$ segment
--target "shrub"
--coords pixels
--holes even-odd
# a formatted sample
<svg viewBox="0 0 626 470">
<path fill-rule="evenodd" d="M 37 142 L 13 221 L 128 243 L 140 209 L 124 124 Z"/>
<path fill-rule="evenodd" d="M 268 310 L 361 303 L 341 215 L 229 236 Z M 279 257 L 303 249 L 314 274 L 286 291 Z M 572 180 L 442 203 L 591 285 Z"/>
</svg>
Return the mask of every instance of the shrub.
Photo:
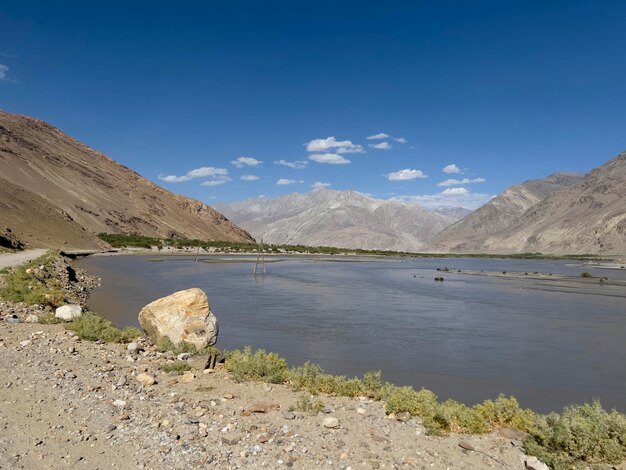
<svg viewBox="0 0 626 470">
<path fill-rule="evenodd" d="M 580 276 L 583 278 L 588 278 L 592 277 L 591 273 L 587 272 L 582 272 Z"/>
<path fill-rule="evenodd" d="M 191 369 L 190 365 L 185 361 L 176 361 L 170 363 L 164 364 L 161 368 L 164 372 L 169 373 L 175 373 L 181 376 L 185 372 Z"/>
<path fill-rule="evenodd" d="M 256 381 L 264 381 L 270 383 L 283 383 L 287 374 L 287 366 L 286 361 L 275 353 L 268 353 L 261 349 L 252 352 L 252 350 L 248 345 L 243 351 L 237 350 L 227 353 L 225 364 L 226 369 L 231 372 L 237 381 L 249 380 Z"/>
<path fill-rule="evenodd" d="M 46 314 L 40 315 L 38 317 L 38 323 L 43 324 L 55 324 L 62 323 L 65 321 L 56 317 L 54 314 L 50 313 Z"/>
<path fill-rule="evenodd" d="M 176 344 L 166 337 L 166 338 L 160 340 L 157 344 L 157 350 L 162 353 L 167 352 L 171 352 L 177 355 L 183 353 L 196 354 L 197 350 L 196 346 L 192 343 L 182 341 Z"/>
<path fill-rule="evenodd" d="M 556 469 L 566 469 L 573 468 L 582 463 L 590 465 L 603 463 L 620 464 L 626 457 L 626 416 L 615 411 L 609 413 L 604 410 L 599 402 L 595 401 L 591 404 L 578 405 L 567 407 L 562 414 L 553 413 L 539 418 L 535 429 L 531 430 L 530 435 L 524 442 L 525 449 L 528 454 L 536 456 Z"/>
<path fill-rule="evenodd" d="M 288 410 L 291 411 L 298 411 L 310 413 L 318 413 L 324 409 L 324 404 L 319 400 L 312 401 L 309 396 L 303 395 L 298 400 L 295 404 L 290 406 Z"/>
<path fill-rule="evenodd" d="M 127 343 L 142 335 L 140 331 L 135 328 L 129 327 L 122 329 L 117 328 L 109 321 L 94 313 L 87 312 L 66 325 L 66 329 L 76 332 L 80 339 L 92 341 L 100 341 L 116 343 Z"/>
<path fill-rule="evenodd" d="M 499 395 L 495 401 L 487 400 L 480 404 L 473 406 L 480 419 L 484 422 L 486 431 L 491 431 L 498 428 L 504 427 L 508 427 L 529 432 L 536 424 L 537 420 L 537 416 L 532 410 L 520 408 L 517 400 L 513 397 L 508 398 L 503 395 Z"/>
<path fill-rule="evenodd" d="M 437 396 L 431 391 L 424 389 L 417 391 L 409 386 L 399 387 L 388 383 L 383 386 L 381 393 L 382 398 L 386 403 L 386 413 L 396 413 L 407 412 L 415 416 L 427 416 L 434 415 L 437 404 Z"/>
</svg>

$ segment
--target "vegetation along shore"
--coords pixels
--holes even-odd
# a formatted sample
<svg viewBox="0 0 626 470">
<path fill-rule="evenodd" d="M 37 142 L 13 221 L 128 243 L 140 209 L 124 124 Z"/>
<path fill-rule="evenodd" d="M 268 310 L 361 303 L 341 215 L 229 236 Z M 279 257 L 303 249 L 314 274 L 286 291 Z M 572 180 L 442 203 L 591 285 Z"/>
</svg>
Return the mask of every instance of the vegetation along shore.
<svg viewBox="0 0 626 470">
<path fill-rule="evenodd" d="M 292 368 L 277 354 L 252 349 L 221 351 L 214 347 L 199 351 L 189 343 L 154 344 L 135 328 L 120 329 L 91 311 L 70 321 L 60 320 L 53 312 L 64 303 L 86 306 L 88 292 L 99 282 L 53 251 L 27 264 L 3 270 L 0 308 L 2 315 L 0 348 L 4 352 L 2 399 L 5 406 L 1 424 L 8 432 L 0 443 L 1 466 L 16 468 L 62 468 L 82 462 L 92 468 L 127 467 L 130 461 L 139 468 L 188 468 L 192 466 L 271 468 L 282 466 L 301 468 L 542 468 L 543 462 L 551 468 L 622 468 L 626 453 L 626 415 L 603 409 L 600 403 L 568 406 L 562 413 L 542 415 L 520 407 L 514 397 L 501 396 L 470 407 L 450 399 L 441 403 L 431 391 L 382 382 L 380 372 L 371 372 L 358 379 L 331 375 L 312 363 Z M 207 355 L 218 362 L 215 368 L 206 359 Z"/>
</svg>

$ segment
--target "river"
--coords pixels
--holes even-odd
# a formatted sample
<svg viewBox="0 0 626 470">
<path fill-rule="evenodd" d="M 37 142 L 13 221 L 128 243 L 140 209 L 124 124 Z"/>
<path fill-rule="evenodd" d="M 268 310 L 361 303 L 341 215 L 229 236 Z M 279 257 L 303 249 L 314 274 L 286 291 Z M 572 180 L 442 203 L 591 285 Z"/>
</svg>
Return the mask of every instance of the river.
<svg viewBox="0 0 626 470">
<path fill-rule="evenodd" d="M 89 306 L 119 326 L 137 325 L 137 313 L 148 302 L 179 290 L 197 286 L 207 293 L 211 307 L 220 322 L 219 348 L 230 349 L 250 345 L 279 353 L 293 366 L 309 361 L 320 364 L 327 372 L 352 376 L 371 370 L 382 370 L 384 379 L 398 384 L 431 389 L 443 399 L 452 398 L 470 404 L 505 393 L 515 395 L 521 404 L 543 412 L 563 409 L 565 405 L 600 399 L 604 406 L 626 412 L 626 286 L 603 284 L 597 279 L 576 279 L 582 271 L 626 282 L 626 270 L 597 269 L 572 261 L 489 259 L 408 259 L 286 256 L 273 258 L 266 265 L 267 274 L 252 276 L 253 257 L 233 256 L 192 257 L 141 256 L 92 256 L 79 261 L 79 265 L 102 279 L 102 285 L 91 294 Z M 524 279 L 525 273 L 545 273 L 545 279 Z M 445 282 L 434 282 L 435 276 L 444 276 Z M 436 271 L 448 265 L 450 272 Z M 508 275 L 484 275 L 506 271 Z M 509 273 L 519 273 L 520 278 L 511 278 Z M 560 279 L 561 274 L 573 279 Z"/>
</svg>

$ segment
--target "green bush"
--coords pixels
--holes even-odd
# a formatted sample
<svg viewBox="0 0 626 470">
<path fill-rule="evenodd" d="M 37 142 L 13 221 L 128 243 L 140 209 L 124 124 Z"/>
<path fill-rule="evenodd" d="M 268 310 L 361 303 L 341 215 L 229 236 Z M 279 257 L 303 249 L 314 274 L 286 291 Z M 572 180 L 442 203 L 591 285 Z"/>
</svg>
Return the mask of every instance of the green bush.
<svg viewBox="0 0 626 470">
<path fill-rule="evenodd" d="M 129 327 L 122 329 L 117 328 L 109 321 L 94 313 L 88 312 L 66 324 L 67 329 L 75 332 L 82 340 L 97 341 L 101 341 L 113 343 L 126 343 L 130 342 L 138 337 L 142 336 L 141 332 L 135 328 Z"/>
<path fill-rule="evenodd" d="M 5 300 L 13 302 L 24 302 L 30 305 L 36 304 L 49 305 L 54 307 L 59 306 L 65 303 L 65 295 L 57 279 L 51 278 L 43 278 L 40 274 L 39 266 L 44 265 L 47 271 L 51 271 L 51 265 L 58 255 L 53 251 L 26 264 L 13 269 L 5 275 L 5 285 L 0 291 L 0 297 Z"/>
<path fill-rule="evenodd" d="M 319 400 L 312 401 L 309 396 L 304 395 L 299 397 L 298 401 L 293 405 L 290 406 L 288 410 L 291 411 L 298 411 L 310 413 L 318 413 L 324 409 L 324 404 Z"/>
<path fill-rule="evenodd" d="M 169 373 L 175 373 L 181 376 L 185 372 L 191 369 L 190 365 L 185 361 L 177 361 L 173 362 L 164 364 L 161 368 L 164 372 Z"/>
<path fill-rule="evenodd" d="M 43 324 L 55 324 L 64 323 L 64 320 L 56 317 L 54 314 L 50 313 L 46 314 L 40 315 L 38 317 L 38 323 Z"/>
<path fill-rule="evenodd" d="M 591 404 L 578 405 L 567 407 L 562 414 L 552 413 L 546 416 L 539 417 L 536 427 L 530 431 L 530 435 L 524 442 L 526 452 L 530 455 L 535 455 L 555 469 L 568 469 L 603 463 L 614 464 L 621 464 L 626 458 L 626 416 L 616 411 L 608 412 L 604 410 L 599 402 L 595 401 Z"/>
<path fill-rule="evenodd" d="M 286 361 L 275 353 L 268 353 L 261 349 L 252 352 L 251 347 L 246 347 L 243 351 L 237 350 L 230 352 L 226 354 L 225 368 L 232 373 L 235 380 L 240 381 L 248 380 L 257 381 L 264 381 L 270 383 L 284 383 L 287 373 L 287 365 Z"/>
</svg>

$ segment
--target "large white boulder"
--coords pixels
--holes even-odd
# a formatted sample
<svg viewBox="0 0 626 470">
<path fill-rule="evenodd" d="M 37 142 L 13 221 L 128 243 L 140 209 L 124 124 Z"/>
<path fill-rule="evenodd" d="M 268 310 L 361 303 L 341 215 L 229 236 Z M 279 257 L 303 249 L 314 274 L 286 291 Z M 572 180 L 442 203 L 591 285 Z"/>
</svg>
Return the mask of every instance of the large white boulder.
<svg viewBox="0 0 626 470">
<path fill-rule="evenodd" d="M 55 317 L 62 319 L 66 321 L 71 321 L 78 317 L 82 316 L 82 306 L 74 304 L 68 304 L 70 305 L 65 305 L 57 308 L 55 312 Z"/>
<path fill-rule="evenodd" d="M 169 339 L 172 343 L 177 344 L 183 341 L 193 344 L 199 349 L 215 344 L 218 334 L 218 323 L 217 319 L 210 309 L 206 294 L 200 288 L 193 288 L 187 290 L 176 292 L 168 296 L 154 301 L 144 307 L 140 312 L 138 318 L 141 326 L 155 344 L 164 339 Z"/>
</svg>

